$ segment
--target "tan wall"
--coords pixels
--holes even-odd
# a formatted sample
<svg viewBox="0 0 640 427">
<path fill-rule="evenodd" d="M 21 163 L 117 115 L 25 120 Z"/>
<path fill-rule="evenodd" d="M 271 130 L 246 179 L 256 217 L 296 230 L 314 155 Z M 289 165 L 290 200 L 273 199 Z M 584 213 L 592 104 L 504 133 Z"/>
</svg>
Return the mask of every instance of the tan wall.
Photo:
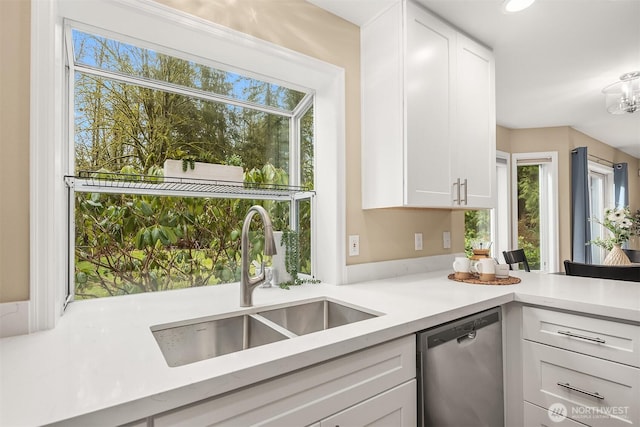
<svg viewBox="0 0 640 427">
<path fill-rule="evenodd" d="M 29 90 L 30 0 L 0 0 L 0 151 L 2 155 L 0 159 L 0 302 L 22 301 L 29 299 L 29 273 L 28 269 L 29 247 Z"/>
<path fill-rule="evenodd" d="M 496 148 L 497 150 L 509 153 L 511 152 L 511 145 L 510 141 L 511 135 L 511 130 L 507 128 L 501 126 L 497 126 L 496 133 Z"/>
</svg>

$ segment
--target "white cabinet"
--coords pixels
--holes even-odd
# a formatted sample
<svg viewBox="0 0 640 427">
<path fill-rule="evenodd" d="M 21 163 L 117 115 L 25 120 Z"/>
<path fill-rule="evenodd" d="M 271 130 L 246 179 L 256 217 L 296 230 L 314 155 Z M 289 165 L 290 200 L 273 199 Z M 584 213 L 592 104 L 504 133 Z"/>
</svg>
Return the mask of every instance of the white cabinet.
<svg viewBox="0 0 640 427">
<path fill-rule="evenodd" d="M 415 427 L 417 422 L 416 380 L 412 380 L 343 411 L 319 422 L 321 427 L 340 427 L 351 426 L 386 427 L 390 426 L 401 427 Z"/>
<path fill-rule="evenodd" d="M 637 342 L 640 337 L 640 326 L 574 314 L 529 307 L 523 307 L 523 395 L 525 402 L 525 419 L 533 417 L 534 411 L 526 406 L 527 402 L 545 410 L 549 418 L 559 413 L 572 420 L 591 426 L 627 426 L 640 424 L 640 369 L 634 366 L 637 362 Z"/>
<path fill-rule="evenodd" d="M 362 104 L 362 166 L 363 208 L 406 207 L 484 208 L 493 207 L 495 183 L 495 106 L 494 61 L 491 51 L 466 37 L 419 6 L 402 0 L 361 28 Z"/>
<path fill-rule="evenodd" d="M 154 426 L 191 426 L 196 425 L 219 426 L 302 426 L 322 422 L 335 414 L 340 419 L 350 420 L 346 409 L 353 407 L 354 413 L 360 413 L 359 405 L 379 408 L 378 414 L 415 422 L 416 409 L 415 364 L 415 336 L 412 335 L 382 344 L 252 386 L 223 396 L 200 402 L 154 417 Z M 400 390 L 396 390 L 397 385 L 408 385 Z"/>
</svg>

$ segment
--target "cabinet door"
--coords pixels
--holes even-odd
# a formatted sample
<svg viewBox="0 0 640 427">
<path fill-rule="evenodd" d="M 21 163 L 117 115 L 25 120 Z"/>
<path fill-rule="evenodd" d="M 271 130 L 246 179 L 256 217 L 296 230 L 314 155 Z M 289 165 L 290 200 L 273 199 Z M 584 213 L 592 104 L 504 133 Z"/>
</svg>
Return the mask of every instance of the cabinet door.
<svg viewBox="0 0 640 427">
<path fill-rule="evenodd" d="M 375 427 L 384 427 L 388 426 L 405 427 L 413 427 L 417 425 L 416 389 L 416 379 L 406 383 L 385 392 L 321 421 L 320 427 L 366 426 Z"/>
<path fill-rule="evenodd" d="M 363 209 L 400 206 L 404 204 L 403 193 L 404 144 L 403 85 L 403 4 L 399 2 L 361 28 L 362 106 L 362 148 L 361 152 L 362 182 L 362 201 Z"/>
<path fill-rule="evenodd" d="M 456 113 L 454 125 L 452 128 L 455 151 L 452 156 L 452 173 L 454 178 L 460 178 L 463 183 L 466 179 L 466 188 L 462 187 L 462 196 L 461 207 L 494 208 L 495 178 L 495 151 L 496 137 L 494 63 L 493 55 L 491 51 L 458 33 L 456 46 L 457 68 L 456 103 Z"/>
<path fill-rule="evenodd" d="M 452 73 L 455 68 L 454 44 L 456 35 L 452 28 L 432 16 L 418 6 L 408 1 L 407 5 L 406 34 L 405 76 L 406 116 L 405 171 L 405 203 L 409 206 L 423 206 L 448 207 L 452 205 L 451 157 L 452 151 L 450 129 L 450 119 L 453 115 L 453 84 Z"/>
<path fill-rule="evenodd" d="M 563 405 L 569 418 L 596 427 L 632 426 L 640 424 L 640 409 L 638 405 L 640 398 L 640 369 L 553 347 L 528 341 L 523 341 L 523 392 L 525 400 L 545 408 L 550 408 L 554 405 Z"/>
</svg>

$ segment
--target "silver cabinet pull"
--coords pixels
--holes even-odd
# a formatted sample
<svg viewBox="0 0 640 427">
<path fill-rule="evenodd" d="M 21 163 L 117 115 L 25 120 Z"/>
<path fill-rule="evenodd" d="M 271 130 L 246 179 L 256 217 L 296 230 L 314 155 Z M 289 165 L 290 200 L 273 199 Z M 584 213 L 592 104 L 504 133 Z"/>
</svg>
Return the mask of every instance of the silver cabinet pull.
<svg viewBox="0 0 640 427">
<path fill-rule="evenodd" d="M 591 337 L 574 333 L 570 331 L 560 331 L 560 330 L 556 333 L 563 335 L 584 340 L 595 342 L 603 344 L 607 342 L 603 339 L 596 337 Z"/>
<path fill-rule="evenodd" d="M 606 399 L 605 398 L 604 396 L 596 392 L 591 392 L 572 386 L 568 383 L 564 383 L 558 382 L 557 385 L 568 389 L 574 391 L 602 400 Z"/>
<path fill-rule="evenodd" d="M 459 177 L 456 182 L 453 183 L 453 187 L 455 188 L 455 193 L 457 198 L 453 199 L 453 204 L 456 205 L 460 205 L 461 191 L 460 186 L 460 184 L 461 186 Z"/>
<path fill-rule="evenodd" d="M 468 204 L 468 200 L 467 196 L 468 194 L 467 187 L 468 189 L 467 181 L 466 177 L 461 185 L 460 183 L 460 187 L 464 186 L 464 199 L 460 199 L 460 204 L 462 204 L 464 201 L 464 205 L 466 205 Z M 460 196 L 458 197 L 460 198 Z"/>
</svg>

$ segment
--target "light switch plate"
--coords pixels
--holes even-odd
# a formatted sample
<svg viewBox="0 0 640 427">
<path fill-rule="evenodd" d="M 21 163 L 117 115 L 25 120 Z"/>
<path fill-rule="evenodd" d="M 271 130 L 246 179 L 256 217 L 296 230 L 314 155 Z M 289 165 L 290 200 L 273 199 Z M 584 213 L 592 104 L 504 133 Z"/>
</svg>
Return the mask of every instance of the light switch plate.
<svg viewBox="0 0 640 427">
<path fill-rule="evenodd" d="M 350 235 L 349 238 L 349 256 L 358 256 L 359 254 L 359 235 Z"/>
<path fill-rule="evenodd" d="M 421 233 L 415 233 L 414 236 L 414 246 L 416 251 L 420 251 L 423 250 L 423 234 Z"/>
<path fill-rule="evenodd" d="M 450 249 L 451 247 L 451 235 L 449 231 L 445 231 L 444 233 L 443 231 L 443 248 L 446 249 Z"/>
</svg>

